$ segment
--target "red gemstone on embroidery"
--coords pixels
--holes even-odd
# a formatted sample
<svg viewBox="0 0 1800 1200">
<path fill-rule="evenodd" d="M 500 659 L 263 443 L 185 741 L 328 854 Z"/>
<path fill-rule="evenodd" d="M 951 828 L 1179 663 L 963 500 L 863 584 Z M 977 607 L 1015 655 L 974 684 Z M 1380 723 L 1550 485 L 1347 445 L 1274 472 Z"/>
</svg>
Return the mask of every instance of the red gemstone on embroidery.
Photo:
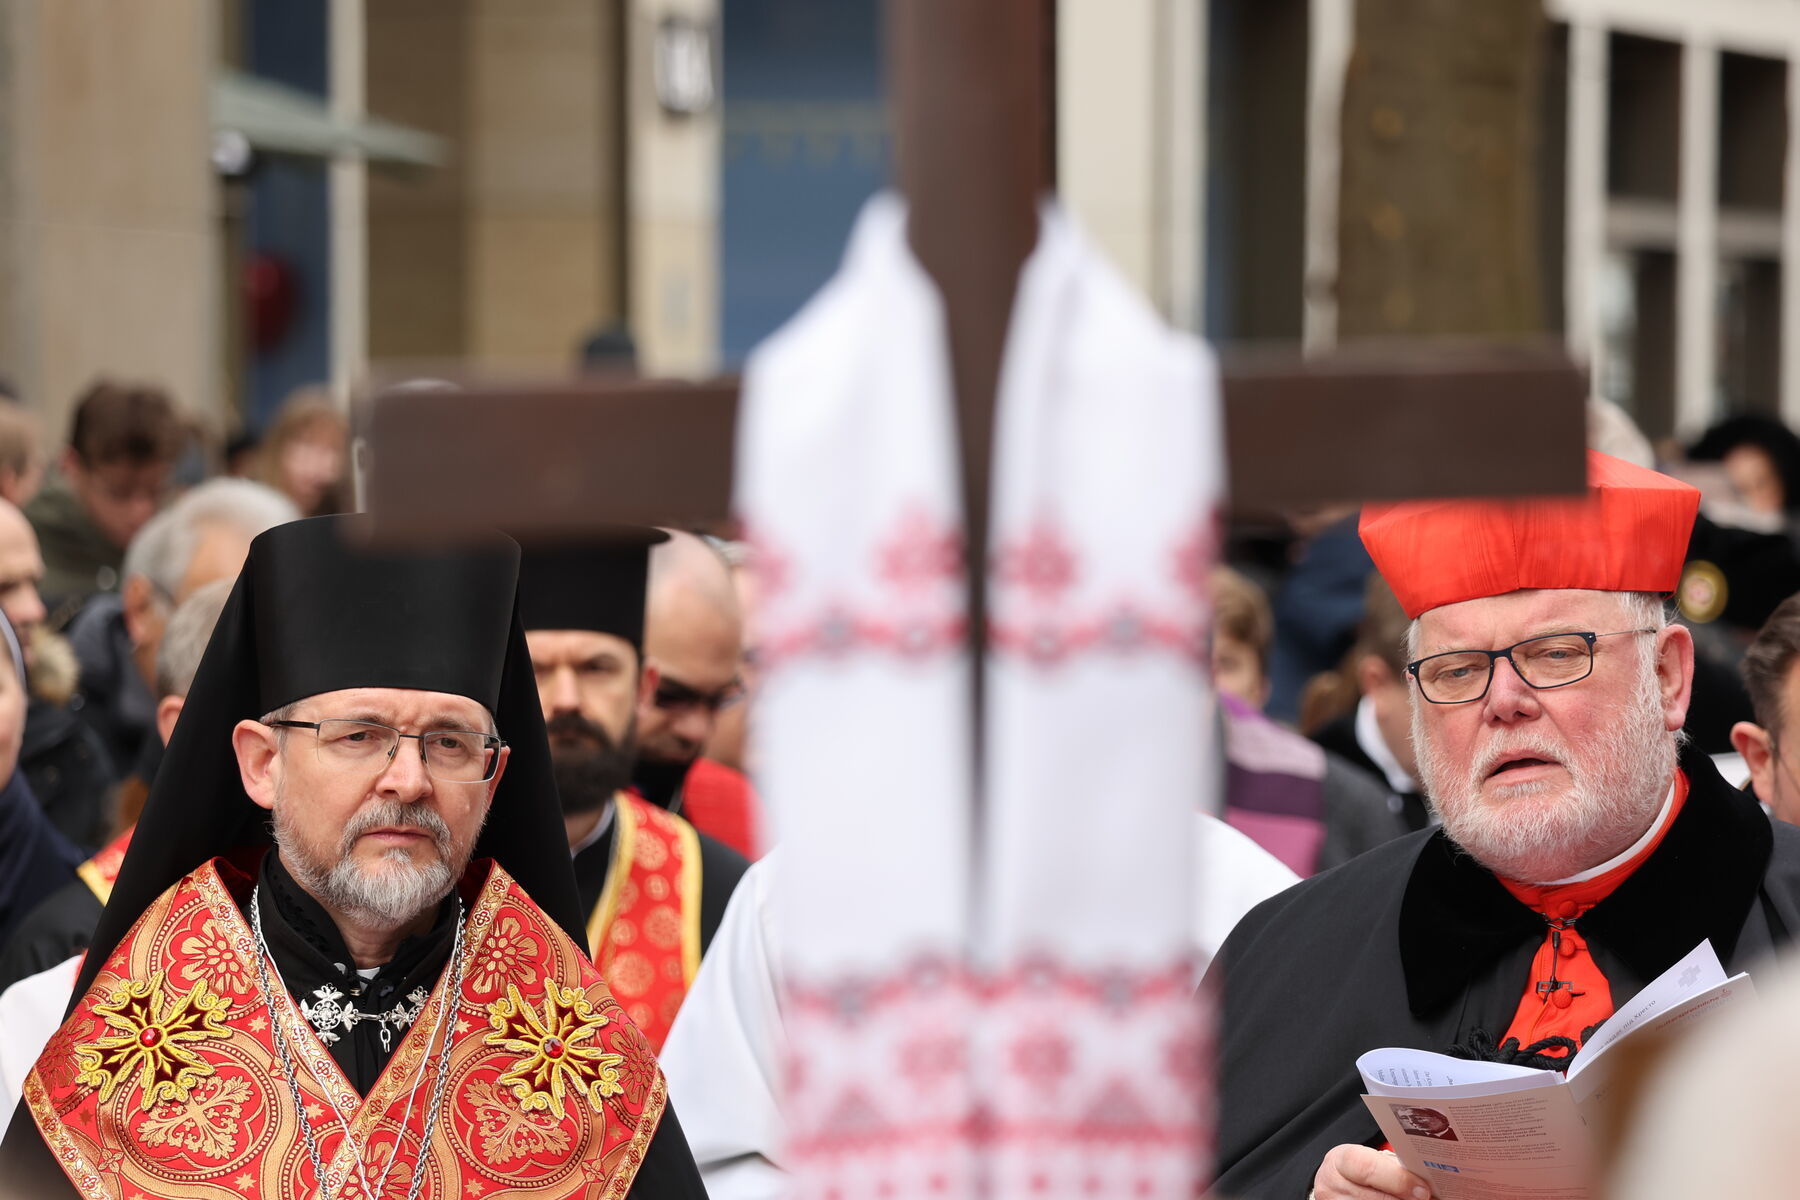
<svg viewBox="0 0 1800 1200">
<path fill-rule="evenodd" d="M 138 1038 L 140 1044 L 147 1048 L 155 1046 L 161 1039 L 163 1031 L 154 1027 L 148 1027 L 142 1030 Z"/>
<path fill-rule="evenodd" d="M 543 1044 L 543 1049 L 546 1056 L 552 1059 L 561 1058 L 565 1052 L 564 1042 L 555 1037 L 548 1037 Z"/>
</svg>

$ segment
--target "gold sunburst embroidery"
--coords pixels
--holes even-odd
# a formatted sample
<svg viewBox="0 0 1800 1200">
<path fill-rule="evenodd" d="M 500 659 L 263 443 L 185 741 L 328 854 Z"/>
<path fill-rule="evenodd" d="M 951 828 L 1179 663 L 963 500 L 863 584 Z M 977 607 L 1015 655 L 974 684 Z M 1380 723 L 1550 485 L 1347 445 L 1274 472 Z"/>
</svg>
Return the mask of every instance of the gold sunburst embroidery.
<svg viewBox="0 0 1800 1200">
<path fill-rule="evenodd" d="M 75 1050 L 81 1069 L 75 1082 L 99 1088 L 99 1100 L 104 1103 L 122 1080 L 135 1073 L 142 1091 L 141 1106 L 147 1112 L 160 1103 L 185 1101 L 199 1080 L 214 1074 L 214 1068 L 190 1048 L 194 1043 L 231 1036 L 221 1019 L 231 1006 L 226 998 L 212 993 L 205 980 L 197 980 L 193 989 L 170 998 L 164 991 L 165 972 L 158 971 L 149 981 L 128 982 L 113 991 L 106 1002 L 94 1005 L 94 1011 L 115 1031 Z"/>
<path fill-rule="evenodd" d="M 490 1028 L 484 1043 L 522 1056 L 516 1064 L 500 1075 L 498 1083 L 509 1085 L 524 1111 L 538 1109 L 566 1113 L 566 1096 L 569 1090 L 586 1096 L 595 1112 L 602 1112 L 604 1098 L 623 1092 L 618 1070 L 625 1056 L 607 1051 L 598 1041 L 597 1032 L 610 1021 L 606 1015 L 593 1011 L 582 990 L 548 981 L 541 1010 L 532 1008 L 521 996 L 516 985 L 508 984 L 507 995 L 488 1005 Z"/>
</svg>

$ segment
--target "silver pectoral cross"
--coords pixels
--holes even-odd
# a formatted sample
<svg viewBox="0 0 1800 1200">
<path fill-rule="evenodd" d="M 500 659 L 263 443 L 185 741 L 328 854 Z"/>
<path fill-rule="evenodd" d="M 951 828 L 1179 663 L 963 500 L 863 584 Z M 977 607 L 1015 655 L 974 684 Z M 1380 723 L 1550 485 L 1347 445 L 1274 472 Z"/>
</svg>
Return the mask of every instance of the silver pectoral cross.
<svg viewBox="0 0 1800 1200">
<path fill-rule="evenodd" d="M 395 1030 L 404 1031 L 414 1023 L 430 997 L 424 988 L 415 988 L 407 997 L 407 1002 L 398 1003 L 384 1013 L 367 1013 L 357 1009 L 353 1001 L 344 1003 L 344 993 L 327 984 L 312 992 L 317 1003 L 300 1002 L 301 1012 L 313 1026 L 323 1044 L 332 1045 L 341 1039 L 338 1030 L 352 1030 L 360 1022 L 373 1021 L 379 1023 L 379 1035 L 383 1051 L 391 1049 Z"/>
</svg>

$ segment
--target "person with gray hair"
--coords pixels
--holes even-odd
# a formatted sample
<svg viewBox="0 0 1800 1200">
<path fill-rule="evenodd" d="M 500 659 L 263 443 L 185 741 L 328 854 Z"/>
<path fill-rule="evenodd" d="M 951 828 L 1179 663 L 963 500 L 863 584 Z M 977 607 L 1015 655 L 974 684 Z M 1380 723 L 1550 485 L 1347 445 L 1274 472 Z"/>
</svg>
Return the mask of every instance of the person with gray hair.
<svg viewBox="0 0 1800 1200">
<path fill-rule="evenodd" d="M 198 485 L 145 524 L 133 538 L 124 557 L 120 592 L 94 595 L 73 620 L 67 633 L 80 665 L 78 714 L 101 737 L 110 757 L 115 781 L 135 772 L 148 779 L 160 754 L 161 741 L 153 736 L 156 698 L 152 693 L 158 648 L 173 609 L 208 581 L 233 577 L 241 566 L 251 539 L 268 528 L 299 518 L 293 502 L 271 487 L 245 479 L 221 478 Z"/>
<path fill-rule="evenodd" d="M 156 728 L 162 742 L 167 744 L 221 610 L 231 590 L 232 580 L 228 577 L 206 582 L 184 600 L 171 616 L 165 627 L 156 659 L 154 678 L 157 693 Z"/>
</svg>

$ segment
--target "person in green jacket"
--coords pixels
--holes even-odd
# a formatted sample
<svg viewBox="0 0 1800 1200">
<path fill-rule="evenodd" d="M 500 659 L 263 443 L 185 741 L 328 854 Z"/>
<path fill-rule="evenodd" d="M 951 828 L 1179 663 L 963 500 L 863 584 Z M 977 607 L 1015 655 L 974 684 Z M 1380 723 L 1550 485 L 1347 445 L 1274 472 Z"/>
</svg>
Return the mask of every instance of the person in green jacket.
<svg viewBox="0 0 1800 1200">
<path fill-rule="evenodd" d="M 40 589 L 49 609 L 52 628 L 62 626 L 90 595 L 117 590 L 124 551 L 133 536 L 161 506 L 183 441 L 183 425 L 168 394 L 155 386 L 99 380 L 90 386 L 75 408 L 68 445 L 59 460 L 59 478 L 32 500 L 25 510 L 39 538 L 45 570 Z"/>
</svg>

